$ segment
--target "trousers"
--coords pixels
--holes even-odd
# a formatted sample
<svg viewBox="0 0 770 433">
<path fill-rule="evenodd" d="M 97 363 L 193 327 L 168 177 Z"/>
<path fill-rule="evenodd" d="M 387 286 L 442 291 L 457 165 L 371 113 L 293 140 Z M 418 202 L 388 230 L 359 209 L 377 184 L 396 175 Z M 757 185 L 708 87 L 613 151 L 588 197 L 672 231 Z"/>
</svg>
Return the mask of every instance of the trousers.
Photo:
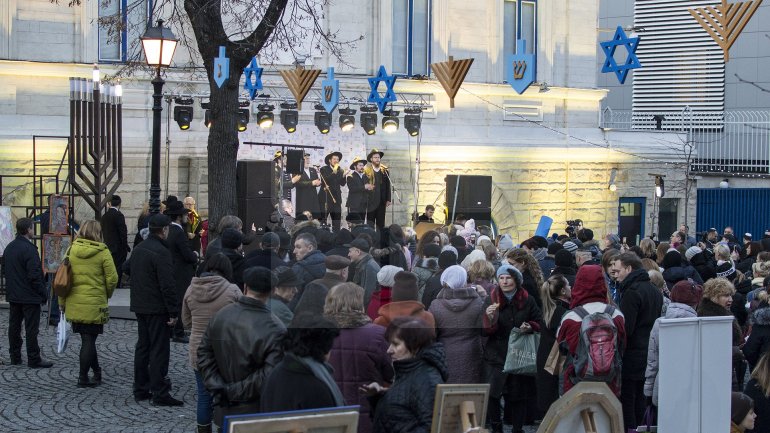
<svg viewBox="0 0 770 433">
<path fill-rule="evenodd" d="M 38 342 L 41 308 L 40 304 L 31 304 L 9 303 L 10 307 L 9 316 L 9 326 L 8 331 L 10 358 L 12 362 L 21 362 L 21 350 L 23 341 L 21 335 L 21 331 L 22 321 L 24 324 L 26 340 L 27 361 L 29 365 L 33 365 L 41 361 L 40 350 Z"/>
<path fill-rule="evenodd" d="M 138 327 L 138 339 L 135 350 L 134 365 L 134 379 L 133 390 L 135 394 L 151 392 L 154 398 L 161 398 L 169 395 L 170 387 L 170 382 L 167 378 L 170 354 L 170 344 L 169 340 L 171 329 L 167 324 L 169 317 L 165 314 L 136 314 Z"/>
</svg>

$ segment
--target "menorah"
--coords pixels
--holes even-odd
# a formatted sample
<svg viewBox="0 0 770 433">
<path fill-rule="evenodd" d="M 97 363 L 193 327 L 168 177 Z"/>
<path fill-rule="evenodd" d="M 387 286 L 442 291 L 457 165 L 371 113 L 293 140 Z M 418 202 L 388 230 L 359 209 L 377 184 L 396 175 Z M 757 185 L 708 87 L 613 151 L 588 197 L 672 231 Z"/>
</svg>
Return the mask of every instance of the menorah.
<svg viewBox="0 0 770 433">
<path fill-rule="evenodd" d="M 101 83 L 99 79 L 99 70 L 95 67 L 93 80 L 70 77 L 70 135 L 68 155 L 69 159 L 69 182 L 77 192 L 95 212 L 95 219 L 100 219 L 104 207 L 123 181 L 122 148 L 122 88 L 120 84 L 113 86 Z"/>
</svg>

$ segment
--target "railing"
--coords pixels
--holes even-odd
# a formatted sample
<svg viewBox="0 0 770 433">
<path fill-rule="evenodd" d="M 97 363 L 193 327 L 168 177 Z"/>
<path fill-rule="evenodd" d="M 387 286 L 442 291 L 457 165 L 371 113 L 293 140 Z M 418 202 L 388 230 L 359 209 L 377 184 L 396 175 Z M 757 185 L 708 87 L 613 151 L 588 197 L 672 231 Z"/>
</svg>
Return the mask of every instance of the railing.
<svg viewBox="0 0 770 433">
<path fill-rule="evenodd" d="M 630 110 L 614 110 L 607 108 L 602 112 L 601 127 L 606 129 L 627 130 L 657 130 L 682 132 L 687 134 L 687 140 L 695 146 L 694 158 L 691 162 L 692 171 L 704 173 L 739 173 L 770 174 L 770 111 L 735 110 L 720 112 L 697 112 L 687 107 L 683 110 L 676 112 L 634 112 Z"/>
</svg>

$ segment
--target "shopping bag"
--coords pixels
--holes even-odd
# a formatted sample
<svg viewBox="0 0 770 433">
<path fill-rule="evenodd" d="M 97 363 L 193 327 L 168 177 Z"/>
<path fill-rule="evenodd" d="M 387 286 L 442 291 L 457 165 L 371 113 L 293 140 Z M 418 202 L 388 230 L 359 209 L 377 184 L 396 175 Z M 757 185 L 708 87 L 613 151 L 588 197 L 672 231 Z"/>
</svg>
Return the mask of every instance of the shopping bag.
<svg viewBox="0 0 770 433">
<path fill-rule="evenodd" d="M 537 370 L 536 363 L 536 358 L 540 337 L 540 333 L 522 333 L 518 328 L 514 328 L 511 332 L 508 345 L 508 350 L 503 370 L 504 373 L 524 375 L 535 375 Z"/>
<path fill-rule="evenodd" d="M 52 284 L 54 295 L 65 298 L 69 295 L 72 288 L 72 271 L 68 256 L 63 260 L 56 273 Z"/>
<path fill-rule="evenodd" d="M 566 362 L 566 355 L 562 354 L 559 348 L 558 342 L 554 342 L 548 357 L 545 362 L 544 369 L 547 372 L 557 377 L 563 370 L 564 363 Z"/>
<path fill-rule="evenodd" d="M 65 313 L 62 311 L 60 318 L 57 328 L 57 353 L 63 353 L 66 348 L 69 339 L 70 333 L 67 328 L 68 324 L 65 317 Z"/>
</svg>

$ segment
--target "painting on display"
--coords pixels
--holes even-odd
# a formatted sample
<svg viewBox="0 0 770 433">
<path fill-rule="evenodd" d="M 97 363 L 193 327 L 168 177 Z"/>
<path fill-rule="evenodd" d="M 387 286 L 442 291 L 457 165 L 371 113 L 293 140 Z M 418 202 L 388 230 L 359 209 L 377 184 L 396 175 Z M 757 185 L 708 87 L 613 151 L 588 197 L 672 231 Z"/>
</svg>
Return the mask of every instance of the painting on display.
<svg viewBox="0 0 770 433">
<path fill-rule="evenodd" d="M 5 206 L 0 206 L 0 257 L 2 257 L 4 251 L 7 246 L 14 238 L 14 227 L 11 209 L 11 207 Z"/>
<path fill-rule="evenodd" d="M 67 197 L 58 195 L 52 195 L 49 200 L 49 215 L 50 213 L 49 233 L 58 234 L 68 234 L 68 227 L 67 220 L 68 222 L 69 205 Z"/>
<path fill-rule="evenodd" d="M 71 244 L 71 239 L 68 235 L 44 234 L 42 239 L 43 249 L 43 271 L 46 273 L 55 273 L 61 264 Z"/>
</svg>

